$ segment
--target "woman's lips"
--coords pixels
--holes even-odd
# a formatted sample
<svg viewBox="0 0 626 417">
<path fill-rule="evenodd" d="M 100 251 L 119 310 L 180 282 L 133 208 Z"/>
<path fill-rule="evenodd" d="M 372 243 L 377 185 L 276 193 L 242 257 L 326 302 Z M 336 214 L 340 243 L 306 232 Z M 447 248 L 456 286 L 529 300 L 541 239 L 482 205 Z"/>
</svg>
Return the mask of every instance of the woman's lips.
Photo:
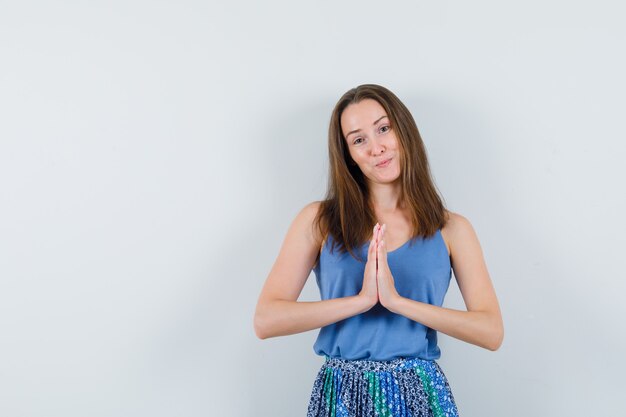
<svg viewBox="0 0 626 417">
<path fill-rule="evenodd" d="M 376 167 L 383 168 L 389 165 L 390 162 L 392 158 L 389 158 L 383 162 L 376 165 Z"/>
</svg>

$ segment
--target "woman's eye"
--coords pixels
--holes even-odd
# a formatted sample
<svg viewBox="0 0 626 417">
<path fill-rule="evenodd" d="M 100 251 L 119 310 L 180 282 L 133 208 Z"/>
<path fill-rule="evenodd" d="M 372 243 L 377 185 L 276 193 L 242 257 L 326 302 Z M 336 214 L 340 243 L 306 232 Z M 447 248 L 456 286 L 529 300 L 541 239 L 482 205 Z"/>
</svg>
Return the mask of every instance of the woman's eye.
<svg viewBox="0 0 626 417">
<path fill-rule="evenodd" d="M 389 129 L 390 131 L 390 127 L 388 126 L 382 126 L 380 129 L 383 133 L 388 131 Z"/>
<path fill-rule="evenodd" d="M 356 140 L 352 143 L 357 144 L 358 144 L 358 141 L 361 140 L 362 140 L 362 138 L 359 138 L 355 139 Z"/>
</svg>

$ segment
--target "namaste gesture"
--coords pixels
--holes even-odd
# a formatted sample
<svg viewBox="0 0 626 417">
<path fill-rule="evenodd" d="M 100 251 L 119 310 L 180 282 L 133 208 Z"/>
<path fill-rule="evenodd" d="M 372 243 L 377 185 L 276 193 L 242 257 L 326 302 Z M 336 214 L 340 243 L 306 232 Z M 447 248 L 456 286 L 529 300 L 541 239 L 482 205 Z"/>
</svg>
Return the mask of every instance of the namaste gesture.
<svg viewBox="0 0 626 417">
<path fill-rule="evenodd" d="M 400 296 L 396 290 L 394 280 L 387 261 L 387 247 L 384 239 L 384 235 L 386 228 L 386 224 L 381 225 L 377 223 L 373 230 L 373 235 L 368 250 L 368 259 L 365 268 L 363 286 L 359 295 L 367 298 L 369 307 L 373 307 L 378 301 L 386 308 L 391 309 L 393 302 L 398 300 Z"/>
</svg>

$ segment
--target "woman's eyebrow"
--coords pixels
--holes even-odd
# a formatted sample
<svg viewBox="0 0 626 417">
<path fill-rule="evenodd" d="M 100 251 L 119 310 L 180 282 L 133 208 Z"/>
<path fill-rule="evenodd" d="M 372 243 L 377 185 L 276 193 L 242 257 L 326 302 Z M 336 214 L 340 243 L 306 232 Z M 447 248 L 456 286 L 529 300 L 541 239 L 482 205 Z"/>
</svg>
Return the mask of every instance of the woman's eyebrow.
<svg viewBox="0 0 626 417">
<path fill-rule="evenodd" d="M 382 119 L 387 117 L 388 116 L 384 115 L 383 116 L 376 120 L 373 124 L 374 125 L 376 125 L 381 119 L 382 121 Z"/>
<path fill-rule="evenodd" d="M 361 129 L 358 129 L 351 131 L 345 135 L 346 139 L 350 134 L 356 133 L 361 131 Z M 382 119 L 388 117 L 385 115 L 383 115 L 374 122 L 373 125 L 375 125 L 382 120 Z"/>
</svg>

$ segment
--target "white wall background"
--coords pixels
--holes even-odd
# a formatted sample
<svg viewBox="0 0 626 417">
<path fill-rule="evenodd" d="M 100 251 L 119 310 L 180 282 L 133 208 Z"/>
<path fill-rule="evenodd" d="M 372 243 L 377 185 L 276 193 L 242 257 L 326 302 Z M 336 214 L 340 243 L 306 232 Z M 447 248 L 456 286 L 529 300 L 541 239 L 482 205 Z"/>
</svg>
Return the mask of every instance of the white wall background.
<svg viewBox="0 0 626 417">
<path fill-rule="evenodd" d="M 624 177 L 626 73 L 624 7 L 620 1 L 417 1 L 219 2 L 179 1 L 1 1 L 0 15 L 0 415 L 9 417 L 194 416 L 304 416 L 314 378 L 323 360 L 311 350 L 317 331 L 261 341 L 254 336 L 252 318 L 257 297 L 293 217 L 306 203 L 324 197 L 327 164 L 326 133 L 331 109 L 342 93 L 361 83 L 379 83 L 393 90 L 411 109 L 426 143 L 436 181 L 450 209 L 468 217 L 478 233 L 504 314 L 506 334 L 501 350 L 492 353 L 441 334 L 442 365 L 449 379 L 462 416 L 619 416 L 626 382 L 622 255 L 625 248 Z M 464 308 L 454 282 L 445 305 Z M 319 299 L 314 279 L 309 280 L 301 299 Z"/>
</svg>

